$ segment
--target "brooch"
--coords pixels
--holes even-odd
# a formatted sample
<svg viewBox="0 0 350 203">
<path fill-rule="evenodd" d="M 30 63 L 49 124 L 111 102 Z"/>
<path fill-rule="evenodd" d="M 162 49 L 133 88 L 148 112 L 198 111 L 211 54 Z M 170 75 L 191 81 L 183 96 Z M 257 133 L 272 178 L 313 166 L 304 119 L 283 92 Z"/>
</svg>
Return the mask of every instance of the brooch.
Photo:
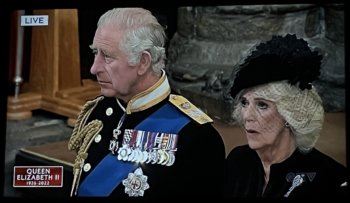
<svg viewBox="0 0 350 203">
<path fill-rule="evenodd" d="M 125 186 L 125 193 L 126 193 L 131 197 L 143 196 L 144 195 L 144 191 L 149 188 L 149 184 L 147 182 L 147 176 L 143 175 L 143 172 L 141 168 L 139 167 L 133 172 L 135 173 L 129 173 L 127 178 L 123 180 L 122 184 Z"/>
</svg>

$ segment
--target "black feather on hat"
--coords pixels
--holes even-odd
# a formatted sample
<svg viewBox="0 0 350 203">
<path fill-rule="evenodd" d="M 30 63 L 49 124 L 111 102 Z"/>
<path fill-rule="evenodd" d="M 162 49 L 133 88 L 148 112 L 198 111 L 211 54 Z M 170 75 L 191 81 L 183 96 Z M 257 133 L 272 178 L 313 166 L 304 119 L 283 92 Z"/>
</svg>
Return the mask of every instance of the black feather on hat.
<svg viewBox="0 0 350 203">
<path fill-rule="evenodd" d="M 273 36 L 272 39 L 264 43 L 260 43 L 252 53 L 245 59 L 243 63 L 238 66 L 233 77 L 234 78 L 230 93 L 233 98 L 243 89 L 275 81 L 287 80 L 290 84 L 299 86 L 298 87 L 302 90 L 311 88 L 311 82 L 317 80 L 320 74 L 322 56 L 316 51 L 312 51 L 305 40 L 301 39 L 297 39 L 296 35 L 287 34 L 285 37 L 277 36 Z"/>
</svg>

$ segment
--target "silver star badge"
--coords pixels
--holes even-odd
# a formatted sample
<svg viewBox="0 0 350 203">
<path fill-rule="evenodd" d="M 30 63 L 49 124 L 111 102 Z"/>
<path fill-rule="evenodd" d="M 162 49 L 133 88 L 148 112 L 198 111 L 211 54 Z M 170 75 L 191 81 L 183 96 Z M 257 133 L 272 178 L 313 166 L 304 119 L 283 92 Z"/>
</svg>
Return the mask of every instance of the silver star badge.
<svg viewBox="0 0 350 203">
<path fill-rule="evenodd" d="M 149 184 L 147 182 L 147 176 L 143 175 L 143 172 L 141 168 L 139 167 L 133 172 L 135 173 L 129 173 L 127 178 L 123 180 L 122 184 L 125 186 L 125 193 L 126 193 L 131 197 L 143 196 L 144 195 L 144 191 L 149 188 Z"/>
</svg>

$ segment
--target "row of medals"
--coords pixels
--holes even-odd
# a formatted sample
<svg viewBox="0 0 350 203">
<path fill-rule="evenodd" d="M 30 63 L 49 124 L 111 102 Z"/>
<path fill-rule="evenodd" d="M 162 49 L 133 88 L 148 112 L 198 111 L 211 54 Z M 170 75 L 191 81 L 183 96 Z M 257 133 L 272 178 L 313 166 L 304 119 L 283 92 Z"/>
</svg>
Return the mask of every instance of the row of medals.
<svg viewBox="0 0 350 203">
<path fill-rule="evenodd" d="M 110 142 L 109 149 L 113 154 L 117 154 L 117 160 L 145 163 L 159 164 L 161 165 L 172 166 L 175 161 L 175 156 L 177 140 L 177 134 L 173 134 L 154 132 L 150 132 L 138 130 L 130 129 L 125 129 L 122 143 L 122 147 L 119 147 L 118 137 L 121 133 L 121 131 L 117 129 L 114 129 L 113 134 L 113 138 Z"/>
</svg>

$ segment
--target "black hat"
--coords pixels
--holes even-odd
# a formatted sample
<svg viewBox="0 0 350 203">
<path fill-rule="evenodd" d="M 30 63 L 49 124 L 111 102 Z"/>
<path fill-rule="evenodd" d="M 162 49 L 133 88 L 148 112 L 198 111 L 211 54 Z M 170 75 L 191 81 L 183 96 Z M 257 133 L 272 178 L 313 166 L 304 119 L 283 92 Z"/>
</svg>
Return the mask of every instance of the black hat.
<svg viewBox="0 0 350 203">
<path fill-rule="evenodd" d="M 311 82 L 317 80 L 320 74 L 322 56 L 316 51 L 312 51 L 305 40 L 301 39 L 297 39 L 296 35 L 287 34 L 285 37 L 279 36 L 273 36 L 272 39 L 264 43 L 260 43 L 252 53 L 245 59 L 243 63 L 237 66 L 233 75 L 233 84 L 230 93 L 233 98 L 243 89 L 275 81 L 287 80 L 292 85 L 296 85 L 302 90 L 311 88 Z"/>
</svg>

